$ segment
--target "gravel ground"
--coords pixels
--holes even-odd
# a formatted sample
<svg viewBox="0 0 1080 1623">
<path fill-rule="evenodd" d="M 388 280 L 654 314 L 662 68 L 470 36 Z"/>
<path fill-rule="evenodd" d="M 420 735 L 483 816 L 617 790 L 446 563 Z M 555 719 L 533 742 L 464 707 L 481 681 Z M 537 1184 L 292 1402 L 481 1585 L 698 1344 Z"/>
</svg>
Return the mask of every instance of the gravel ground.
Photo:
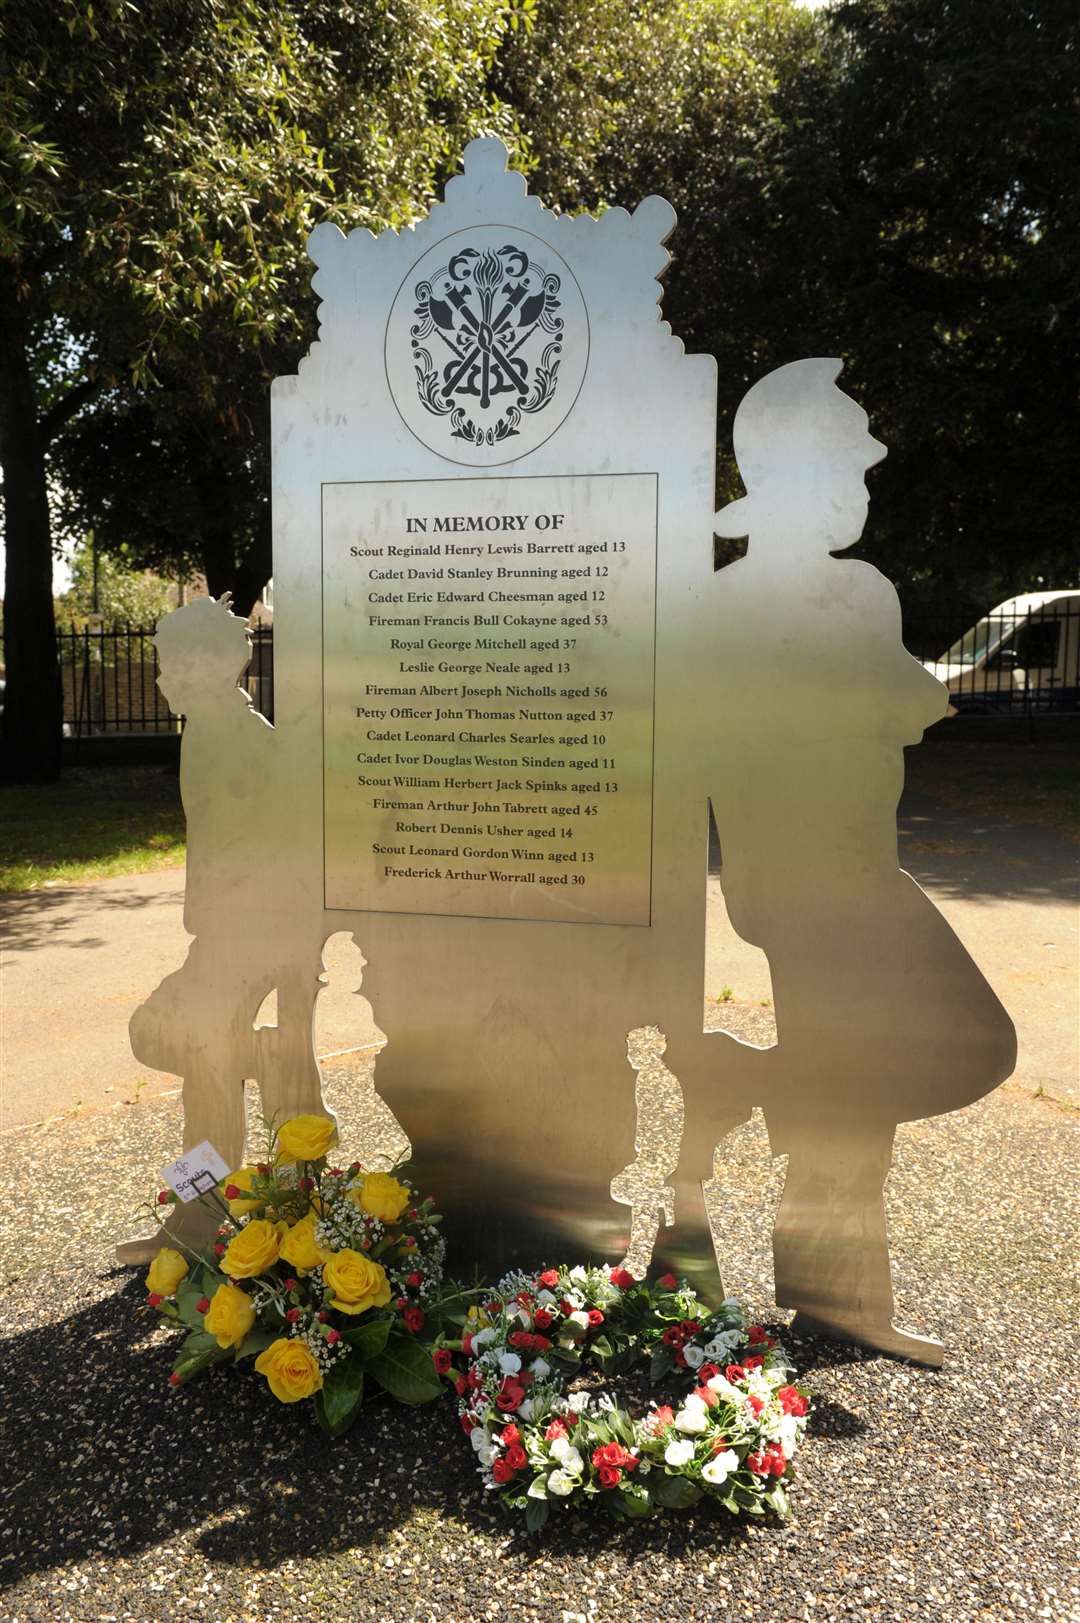
<svg viewBox="0 0 1080 1623">
<path fill-rule="evenodd" d="M 175 1395 L 166 1386 L 172 1342 L 145 1306 L 140 1276 L 112 1266 L 110 1245 L 179 1139 L 175 1099 L 0 1138 L 6 1198 L 0 1209 L 3 1471 L 0 1480 L 0 1618 L 23 1623 L 62 1620 L 288 1620 L 307 1615 L 411 1623 L 497 1619 L 567 1623 L 642 1620 L 918 1620 L 1080 1619 L 1080 1591 L 1069 1556 L 1075 1524 L 1075 1406 L 1080 1360 L 1071 1334 L 1077 1117 L 1007 1088 L 963 1113 L 900 1130 L 890 1197 L 899 1318 L 950 1343 L 944 1371 L 930 1372 L 821 1341 L 792 1342 L 802 1373 L 818 1396 L 793 1495 L 794 1521 L 743 1528 L 707 1510 L 621 1530 L 600 1517 L 560 1527 L 540 1544 L 525 1538 L 477 1493 L 471 1460 L 447 1403 L 417 1414 L 376 1402 L 345 1442 L 326 1447 L 301 1413 L 276 1406 L 250 1374 L 220 1371 Z M 729 1278 L 762 1321 L 775 1325 L 766 1231 L 781 1179 L 757 1119 L 730 1139 Z"/>
</svg>

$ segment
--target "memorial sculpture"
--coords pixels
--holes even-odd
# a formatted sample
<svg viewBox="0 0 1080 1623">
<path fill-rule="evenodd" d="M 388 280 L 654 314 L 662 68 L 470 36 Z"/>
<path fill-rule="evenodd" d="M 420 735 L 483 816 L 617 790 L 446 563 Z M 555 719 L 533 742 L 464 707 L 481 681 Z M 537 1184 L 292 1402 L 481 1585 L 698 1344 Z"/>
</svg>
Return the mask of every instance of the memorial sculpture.
<svg viewBox="0 0 1080 1623">
<path fill-rule="evenodd" d="M 896 594 L 873 567 L 832 558 L 859 538 L 866 509 L 865 470 L 879 453 L 862 412 L 833 386 L 839 362 L 801 361 L 754 386 L 738 416 L 735 446 L 749 495 L 719 516 L 721 532 L 751 536 L 746 559 L 713 574 L 716 363 L 687 353 L 657 311 L 674 211 L 659 198 L 594 219 L 546 212 L 494 140 L 476 141 L 430 216 L 405 233 L 313 232 L 321 335 L 297 373 L 273 385 L 276 727 L 255 747 L 235 711 L 218 732 L 193 717 L 182 766 L 192 882 L 209 901 L 187 916 L 195 957 L 229 971 L 186 975 L 201 997 L 196 1048 L 165 1038 L 175 991 L 160 990 L 132 1024 L 138 1053 L 207 1089 L 234 1089 L 221 1120 L 236 1139 L 238 1082 L 253 1073 L 243 1021 L 276 984 L 282 1025 L 263 1097 L 286 1112 L 323 1110 L 309 1029 L 325 938 L 348 930 L 369 960 L 363 989 L 388 1040 L 377 1061 L 379 1092 L 413 1146 L 415 1180 L 436 1186 L 460 1255 L 499 1268 L 569 1251 L 614 1259 L 626 1252 L 629 1195 L 636 1271 L 664 1215 L 657 1255 L 708 1291 L 715 1283 L 713 1230 L 701 1191 L 729 1130 L 763 1106 L 775 1153 L 791 1157 L 776 1239 L 778 1300 L 833 1333 L 936 1362 L 939 1346 L 894 1330 L 881 1193 L 896 1122 L 967 1103 L 1009 1074 L 1014 1043 L 1008 1018 L 951 932 L 897 862 L 895 817 L 904 746 L 944 710 L 943 694 L 902 649 Z M 765 1051 L 702 1027 L 708 804 L 716 809 L 731 919 L 771 960 L 779 1042 Z M 626 1075 L 627 1035 L 655 1030 L 649 1069 L 669 1096 L 670 1144 L 685 1130 L 680 1166 L 651 1132 L 647 1093 L 631 1101 Z M 172 634 L 198 664 L 197 638 Z"/>
</svg>

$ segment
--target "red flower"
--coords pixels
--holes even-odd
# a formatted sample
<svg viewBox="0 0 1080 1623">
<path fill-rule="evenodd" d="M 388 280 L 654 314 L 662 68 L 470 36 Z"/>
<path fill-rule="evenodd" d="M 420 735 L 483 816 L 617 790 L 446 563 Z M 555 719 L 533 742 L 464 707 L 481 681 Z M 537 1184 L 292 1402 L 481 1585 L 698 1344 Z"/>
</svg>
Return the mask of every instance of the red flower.
<svg viewBox="0 0 1080 1623">
<path fill-rule="evenodd" d="M 718 1366 L 710 1362 L 701 1365 L 698 1371 L 698 1379 L 703 1384 L 717 1376 L 720 1372 Z"/>
<path fill-rule="evenodd" d="M 506 1459 L 500 1458 L 495 1461 L 492 1467 L 492 1474 L 495 1481 L 500 1484 L 505 1484 L 511 1481 L 514 1475 L 514 1468 Z"/>
<path fill-rule="evenodd" d="M 620 1443 L 614 1441 L 595 1449 L 591 1457 L 592 1465 L 600 1472 L 602 1480 L 604 1469 L 613 1469 L 620 1473 L 623 1469 L 632 1470 L 636 1468 L 637 1458 L 626 1450 Z M 608 1482 L 608 1486 L 614 1485 Z"/>
<path fill-rule="evenodd" d="M 285 1316 L 288 1322 L 295 1323 L 299 1321 L 301 1314 L 299 1308 L 293 1307 L 287 1311 Z"/>
<path fill-rule="evenodd" d="M 262 1176 L 269 1176 L 270 1168 L 268 1164 L 257 1164 L 256 1169 L 257 1173 Z"/>
<path fill-rule="evenodd" d="M 671 1427 L 674 1422 L 674 1411 L 669 1405 L 662 1405 L 657 1407 L 647 1419 L 646 1423 L 650 1431 L 657 1435 Z"/>
<path fill-rule="evenodd" d="M 675 1354 L 675 1362 L 678 1367 L 683 1368 L 689 1367 L 684 1353 L 680 1348 Z"/>
<path fill-rule="evenodd" d="M 746 1456 L 745 1464 L 754 1474 L 763 1475 L 770 1474 L 770 1466 L 767 1462 L 766 1456 L 759 1454 L 750 1454 Z"/>
<path fill-rule="evenodd" d="M 459 1375 L 454 1382 L 455 1391 L 459 1397 L 463 1397 L 468 1389 L 468 1384 L 464 1375 Z"/>
<path fill-rule="evenodd" d="M 182 1377 L 175 1371 L 170 1374 L 168 1378 L 168 1382 L 171 1386 L 176 1387 L 180 1386 Z"/>
<path fill-rule="evenodd" d="M 553 1315 L 545 1309 L 542 1308 L 537 1310 L 534 1317 L 534 1323 L 537 1330 L 545 1330 L 551 1326 L 553 1322 Z"/>
<path fill-rule="evenodd" d="M 448 1373 L 452 1367 L 452 1356 L 448 1348 L 436 1348 L 433 1354 L 433 1360 L 437 1373 L 444 1375 Z"/>
<path fill-rule="evenodd" d="M 231 1200 L 235 1200 L 241 1197 L 242 1191 L 235 1183 L 229 1183 L 224 1192 L 225 1198 Z"/>
<path fill-rule="evenodd" d="M 621 1289 L 631 1289 L 636 1282 L 632 1274 L 627 1270 L 618 1266 L 609 1273 L 609 1282 Z"/>
<path fill-rule="evenodd" d="M 520 1444 L 516 1442 L 508 1447 L 505 1457 L 507 1463 L 514 1472 L 521 1470 L 527 1465 L 527 1453 Z"/>
<path fill-rule="evenodd" d="M 767 1451 L 766 1457 L 773 1475 L 778 1477 L 783 1475 L 786 1468 L 787 1461 L 781 1448 L 775 1446 Z"/>
<path fill-rule="evenodd" d="M 475 1429 L 476 1422 L 472 1417 L 467 1414 L 460 1415 L 460 1422 L 463 1430 L 467 1436 Z"/>
<path fill-rule="evenodd" d="M 544 1439 L 550 1442 L 562 1438 L 568 1437 L 569 1433 L 566 1423 L 561 1419 L 556 1418 L 550 1422 L 544 1434 Z"/>
<path fill-rule="evenodd" d="M 751 1344 L 756 1344 L 763 1343 L 766 1339 L 766 1333 L 761 1325 L 751 1325 L 747 1331 L 747 1337 Z"/>
<path fill-rule="evenodd" d="M 808 1401 L 800 1395 L 793 1386 L 786 1386 L 779 1389 L 777 1394 L 783 1413 L 800 1417 L 805 1416 L 808 1410 Z"/>
<path fill-rule="evenodd" d="M 483 1378 L 482 1372 L 477 1364 L 473 1364 L 468 1371 L 467 1379 L 468 1385 L 472 1388 L 477 1388 L 481 1386 Z"/>
<path fill-rule="evenodd" d="M 413 1271 L 407 1276 L 406 1283 L 409 1287 L 415 1289 L 419 1288 L 422 1283 L 422 1275 L 417 1271 Z"/>
<path fill-rule="evenodd" d="M 326 1338 L 327 1344 L 331 1346 L 336 1345 L 341 1338 L 340 1333 L 336 1329 L 332 1328 L 327 1332 Z"/>
<path fill-rule="evenodd" d="M 287 1292 L 291 1292 L 297 1290 L 297 1279 L 290 1277 L 284 1281 L 284 1287 Z"/>
<path fill-rule="evenodd" d="M 520 1442 L 521 1434 L 517 1425 L 511 1422 L 502 1428 L 500 1434 L 500 1438 L 503 1443 L 508 1446 Z"/>
<path fill-rule="evenodd" d="M 698 1333 L 701 1328 L 700 1322 L 694 1319 L 688 1319 L 681 1322 L 680 1328 L 683 1332 L 685 1339 L 689 1340 Z"/>
<path fill-rule="evenodd" d="M 558 1283 L 558 1271 L 555 1269 L 547 1269 L 538 1276 L 538 1284 L 548 1289 L 553 1289 Z"/>
<path fill-rule="evenodd" d="M 508 1379 L 504 1381 L 496 1396 L 496 1406 L 504 1412 L 515 1412 L 524 1400 L 525 1390 L 523 1386 Z"/>
<path fill-rule="evenodd" d="M 318 1321 L 324 1323 L 328 1320 L 328 1314 L 325 1310 L 321 1310 L 317 1315 Z"/>
<path fill-rule="evenodd" d="M 701 1385 L 696 1389 L 694 1394 L 708 1407 L 716 1406 L 719 1402 L 717 1394 L 711 1391 L 709 1387 L 705 1385 Z"/>
<path fill-rule="evenodd" d="M 657 1281 L 657 1285 L 661 1288 L 667 1291 L 675 1291 L 678 1287 L 678 1280 L 672 1273 L 668 1272 L 661 1276 Z"/>
<path fill-rule="evenodd" d="M 600 1467 L 597 1474 L 600 1487 L 604 1489 L 611 1489 L 617 1486 L 621 1479 L 622 1473 L 618 1468 L 605 1464 Z"/>
<path fill-rule="evenodd" d="M 219 1242 L 214 1245 L 214 1251 L 216 1255 L 221 1256 L 225 1254 L 226 1246 Z"/>
<path fill-rule="evenodd" d="M 402 1311 L 406 1309 L 408 1305 L 407 1297 L 400 1297 L 394 1300 L 394 1306 L 397 1311 Z"/>
<path fill-rule="evenodd" d="M 682 1346 L 684 1339 L 681 1329 L 677 1326 L 672 1326 L 663 1332 L 662 1339 L 664 1343 L 673 1348 L 678 1348 Z"/>
<path fill-rule="evenodd" d="M 161 1294 L 154 1292 L 150 1292 L 147 1297 L 147 1304 L 152 1308 L 156 1308 L 164 1298 Z"/>
<path fill-rule="evenodd" d="M 713 1439 L 712 1450 L 711 1450 L 714 1455 L 723 1451 L 730 1446 L 727 1438 L 719 1436 Z"/>
<path fill-rule="evenodd" d="M 590 1327 L 596 1328 L 604 1323 L 604 1314 L 598 1309 L 595 1308 L 588 1311 L 588 1318 Z"/>
<path fill-rule="evenodd" d="M 425 1322 L 425 1315 L 422 1309 L 417 1306 L 413 1306 L 406 1309 L 403 1315 L 403 1320 L 407 1329 L 412 1333 L 417 1333 L 422 1329 Z"/>
<path fill-rule="evenodd" d="M 561 1313 L 568 1315 L 575 1311 L 572 1303 L 565 1298 L 560 1301 L 559 1305 Z"/>
<path fill-rule="evenodd" d="M 760 1415 L 764 1406 L 762 1399 L 756 1395 L 750 1394 L 748 1397 L 748 1402 L 751 1409 L 755 1416 Z"/>
<path fill-rule="evenodd" d="M 763 1356 L 758 1355 L 754 1355 L 743 1360 L 744 1368 L 749 1371 L 762 1367 L 764 1362 Z"/>
<path fill-rule="evenodd" d="M 470 1356 L 472 1352 L 472 1333 L 466 1332 L 462 1338 L 462 1351 L 466 1356 Z"/>
<path fill-rule="evenodd" d="M 209 1310 L 210 1304 L 210 1299 L 204 1295 L 197 1304 L 197 1310 L 200 1314 L 204 1314 Z"/>
<path fill-rule="evenodd" d="M 746 1371 L 742 1365 L 738 1364 L 729 1364 L 724 1371 L 725 1377 L 729 1383 L 734 1384 L 741 1380 L 745 1379 Z"/>
<path fill-rule="evenodd" d="M 169 1203 L 169 1192 L 165 1190 L 162 1190 L 158 1192 L 157 1201 L 159 1205 L 163 1205 Z"/>
</svg>

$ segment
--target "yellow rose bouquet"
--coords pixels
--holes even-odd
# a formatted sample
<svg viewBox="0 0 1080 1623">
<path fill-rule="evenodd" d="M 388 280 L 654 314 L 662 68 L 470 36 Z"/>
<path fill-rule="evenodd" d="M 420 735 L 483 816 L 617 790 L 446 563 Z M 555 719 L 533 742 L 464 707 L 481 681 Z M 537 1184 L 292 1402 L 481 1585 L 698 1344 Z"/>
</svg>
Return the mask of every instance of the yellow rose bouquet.
<svg viewBox="0 0 1080 1623">
<path fill-rule="evenodd" d="M 368 1380 L 406 1404 L 435 1400 L 442 1386 L 430 1351 L 452 1298 L 442 1299 L 444 1246 L 432 1200 L 420 1198 L 407 1178 L 382 1171 L 365 1171 L 357 1161 L 344 1169 L 328 1162 L 337 1133 L 332 1119 L 303 1115 L 268 1130 L 266 1160 L 231 1172 L 212 1194 L 199 1196 L 220 1221 L 214 1242 L 201 1252 L 187 1251 L 180 1241 L 160 1249 L 146 1276 L 149 1304 L 169 1322 L 187 1329 L 169 1381 L 179 1387 L 214 1364 L 249 1360 L 281 1403 L 311 1399 L 317 1423 L 330 1435 L 340 1435 L 357 1417 Z M 158 1197 L 159 1209 L 177 1198 L 164 1189 Z"/>
</svg>

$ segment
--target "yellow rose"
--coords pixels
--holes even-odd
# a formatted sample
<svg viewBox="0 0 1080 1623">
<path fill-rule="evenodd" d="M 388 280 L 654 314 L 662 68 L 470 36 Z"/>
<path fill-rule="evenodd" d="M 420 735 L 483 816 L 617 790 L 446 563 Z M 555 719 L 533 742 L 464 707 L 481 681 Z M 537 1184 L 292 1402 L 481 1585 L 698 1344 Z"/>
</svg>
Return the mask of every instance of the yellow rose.
<svg viewBox="0 0 1080 1623">
<path fill-rule="evenodd" d="M 238 1286 L 225 1283 L 218 1287 L 203 1320 L 205 1330 L 216 1337 L 220 1348 L 239 1347 L 246 1337 L 255 1320 L 255 1309 L 250 1297 Z"/>
<path fill-rule="evenodd" d="M 234 1278 L 252 1277 L 265 1272 L 278 1260 L 282 1237 L 288 1231 L 285 1222 L 274 1224 L 264 1219 L 251 1219 L 229 1243 L 221 1263 L 222 1270 Z"/>
<path fill-rule="evenodd" d="M 360 1187 L 350 1191 L 350 1198 L 364 1211 L 387 1223 L 395 1222 L 410 1203 L 411 1192 L 389 1174 L 378 1172 L 366 1175 Z"/>
<path fill-rule="evenodd" d="M 179 1285 L 188 1272 L 188 1265 L 183 1256 L 174 1249 L 163 1247 L 155 1256 L 148 1270 L 145 1283 L 148 1291 L 163 1297 L 170 1297 L 174 1295 Z"/>
<path fill-rule="evenodd" d="M 283 1124 L 277 1135 L 277 1156 L 282 1162 L 316 1161 L 323 1157 L 337 1136 L 336 1125 L 333 1120 L 324 1116 L 310 1115 L 300 1115 Z"/>
<path fill-rule="evenodd" d="M 295 1224 L 286 1235 L 280 1247 L 280 1258 L 303 1272 L 315 1269 L 327 1260 L 332 1254 L 329 1250 L 323 1250 L 317 1244 L 314 1231 L 317 1218 L 313 1211 Z"/>
<path fill-rule="evenodd" d="M 279 1338 L 257 1357 L 254 1368 L 266 1377 L 273 1393 L 282 1402 L 294 1402 L 310 1396 L 323 1387 L 323 1376 L 315 1357 L 303 1341 L 293 1338 Z"/>
<path fill-rule="evenodd" d="M 373 1307 L 384 1306 L 390 1301 L 391 1292 L 388 1278 L 380 1264 L 351 1249 L 343 1249 L 332 1256 L 325 1264 L 323 1276 L 325 1285 L 332 1291 L 331 1305 L 343 1312 L 353 1315 L 362 1313 Z"/>
<path fill-rule="evenodd" d="M 257 1174 L 254 1167 L 243 1167 L 229 1174 L 219 1187 L 222 1193 L 231 1186 L 235 1186 L 242 1191 L 251 1191 Z M 233 1217 L 242 1217 L 264 1206 L 264 1199 L 261 1195 L 248 1198 L 227 1199 L 227 1204 Z"/>
</svg>

